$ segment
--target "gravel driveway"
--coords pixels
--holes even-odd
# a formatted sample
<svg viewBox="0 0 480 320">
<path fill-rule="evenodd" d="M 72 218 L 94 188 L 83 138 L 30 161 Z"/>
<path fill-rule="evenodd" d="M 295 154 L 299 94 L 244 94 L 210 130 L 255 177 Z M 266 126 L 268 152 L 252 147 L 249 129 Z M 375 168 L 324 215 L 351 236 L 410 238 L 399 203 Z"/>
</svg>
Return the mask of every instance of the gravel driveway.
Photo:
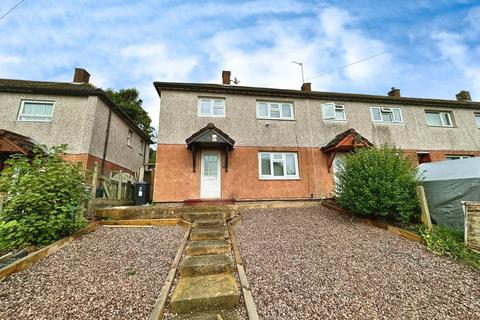
<svg viewBox="0 0 480 320">
<path fill-rule="evenodd" d="M 96 231 L 84 236 L 56 253 L 41 260 L 25 270 L 10 277 L 0 284 L 0 319 L 139 319 L 147 319 L 152 309 L 166 277 L 185 231 L 179 227 L 133 228 L 113 228 L 101 227 Z"/>
<path fill-rule="evenodd" d="M 422 245 L 404 239 L 382 230 L 353 221 L 348 217 L 322 207 L 308 208 L 269 209 L 261 210 L 244 210 L 245 218 L 237 227 L 236 231 L 242 257 L 245 261 L 248 279 L 252 287 L 254 297 L 260 316 L 264 319 L 414 319 L 480 319 L 480 274 L 445 258 L 435 256 L 427 252 Z"/>
</svg>

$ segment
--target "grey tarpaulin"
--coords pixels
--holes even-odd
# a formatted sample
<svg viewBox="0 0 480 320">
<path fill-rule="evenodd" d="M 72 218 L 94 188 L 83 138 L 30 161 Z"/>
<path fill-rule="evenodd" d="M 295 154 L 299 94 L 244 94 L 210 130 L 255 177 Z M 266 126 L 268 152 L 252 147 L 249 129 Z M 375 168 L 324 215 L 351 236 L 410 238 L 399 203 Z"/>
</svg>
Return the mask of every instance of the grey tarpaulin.
<svg viewBox="0 0 480 320">
<path fill-rule="evenodd" d="M 456 160 L 452 160 L 430 163 L 421 164 L 418 168 L 418 177 L 422 180 L 431 217 L 434 223 L 456 229 L 460 230 L 464 230 L 464 216 L 461 201 L 480 201 L 480 157 Z"/>
</svg>

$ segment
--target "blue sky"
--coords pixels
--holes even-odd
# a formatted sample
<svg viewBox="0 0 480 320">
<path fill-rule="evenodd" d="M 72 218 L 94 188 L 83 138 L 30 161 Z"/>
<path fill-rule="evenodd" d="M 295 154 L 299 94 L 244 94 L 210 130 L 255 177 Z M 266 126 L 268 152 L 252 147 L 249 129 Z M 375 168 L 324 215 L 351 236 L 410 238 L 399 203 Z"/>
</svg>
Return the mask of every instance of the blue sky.
<svg viewBox="0 0 480 320">
<path fill-rule="evenodd" d="M 384 95 L 393 86 L 401 88 L 403 96 L 428 97 L 452 99 L 461 89 L 470 90 L 475 101 L 480 99 L 480 1 L 421 1 L 297 1 L 293 0 L 237 1 L 100 1 L 78 0 L 64 1 L 42 0 L 27 0 L 0 22 L 0 77 L 71 82 L 74 67 L 84 67 L 92 74 L 91 82 L 101 88 L 137 87 L 156 126 L 158 122 L 159 100 L 152 86 L 153 81 L 207 82 L 220 83 L 221 70 L 230 70 L 245 85 L 299 89 L 301 83 L 300 68 L 290 61 L 303 61 L 305 65 L 305 77 L 311 82 L 314 90 L 378 94 Z M 328 72 L 339 67 L 384 51 L 385 54 L 350 67 Z M 0 15 L 16 4 L 19 0 L 1 0 Z"/>
</svg>

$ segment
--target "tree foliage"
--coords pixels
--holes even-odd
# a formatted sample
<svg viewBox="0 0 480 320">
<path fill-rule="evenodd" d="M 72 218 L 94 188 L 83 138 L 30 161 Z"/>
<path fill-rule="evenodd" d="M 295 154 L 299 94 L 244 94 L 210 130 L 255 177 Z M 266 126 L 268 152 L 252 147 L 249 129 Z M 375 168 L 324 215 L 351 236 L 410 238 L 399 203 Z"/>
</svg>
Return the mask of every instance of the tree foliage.
<svg viewBox="0 0 480 320">
<path fill-rule="evenodd" d="M 6 161 L 7 166 L 0 174 L 0 191 L 6 195 L 2 212 L 0 212 L 0 251 L 24 247 L 30 245 L 43 245 L 48 244 L 72 233 L 85 225 L 86 221 L 83 216 L 83 206 L 89 195 L 86 188 L 85 179 L 81 171 L 80 165 L 64 161 L 62 157 L 65 153 L 66 145 L 59 147 L 36 149 L 32 160 L 23 155 L 15 155 L 10 159 Z"/>
<path fill-rule="evenodd" d="M 411 158 L 405 155 L 398 149 L 387 146 L 383 146 L 379 148 L 365 148 L 347 156 L 340 164 L 337 174 L 338 180 L 338 191 L 337 203 L 358 215 L 374 217 L 382 217 L 407 223 L 418 220 L 420 212 L 416 193 L 416 170 Z"/>
<path fill-rule="evenodd" d="M 143 131 L 149 136 L 153 138 L 155 130 L 151 125 L 151 119 L 147 112 L 142 108 L 143 100 L 139 96 L 139 91 L 135 88 L 128 88 L 126 89 L 121 89 L 117 91 L 110 89 L 105 90 L 105 92 L 112 100 L 116 104 L 122 108 Z"/>
</svg>

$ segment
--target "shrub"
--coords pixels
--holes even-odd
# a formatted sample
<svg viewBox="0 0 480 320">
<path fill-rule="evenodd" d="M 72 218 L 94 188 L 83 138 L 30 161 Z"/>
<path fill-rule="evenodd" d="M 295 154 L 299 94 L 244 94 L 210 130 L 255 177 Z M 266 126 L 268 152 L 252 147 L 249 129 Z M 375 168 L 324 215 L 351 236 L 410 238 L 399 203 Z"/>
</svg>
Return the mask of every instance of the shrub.
<svg viewBox="0 0 480 320">
<path fill-rule="evenodd" d="M 83 214 L 83 206 L 89 194 L 85 186 L 84 177 L 79 166 L 62 160 L 67 146 L 62 146 L 49 149 L 36 149 L 32 160 L 22 155 L 15 155 L 10 159 L 6 161 L 7 166 L 0 174 L 0 191 L 6 194 L 3 210 L 0 214 L 0 251 L 15 248 L 20 248 L 30 245 L 46 245 L 74 232 L 86 224 Z"/>
<path fill-rule="evenodd" d="M 433 226 L 433 229 L 430 231 L 423 229 L 420 232 L 427 245 L 428 250 L 438 256 L 446 256 L 456 261 L 460 262 L 478 270 L 480 270 L 480 254 L 476 253 L 463 245 L 463 232 L 461 231 L 454 230 L 441 226 Z"/>
<path fill-rule="evenodd" d="M 416 170 L 411 158 L 406 156 L 398 149 L 388 146 L 384 146 L 377 148 L 365 148 L 347 156 L 340 164 L 337 174 L 338 179 L 337 188 L 337 204 L 359 215 L 371 217 L 381 217 L 406 223 L 417 221 L 420 213 L 416 192 Z"/>
</svg>

